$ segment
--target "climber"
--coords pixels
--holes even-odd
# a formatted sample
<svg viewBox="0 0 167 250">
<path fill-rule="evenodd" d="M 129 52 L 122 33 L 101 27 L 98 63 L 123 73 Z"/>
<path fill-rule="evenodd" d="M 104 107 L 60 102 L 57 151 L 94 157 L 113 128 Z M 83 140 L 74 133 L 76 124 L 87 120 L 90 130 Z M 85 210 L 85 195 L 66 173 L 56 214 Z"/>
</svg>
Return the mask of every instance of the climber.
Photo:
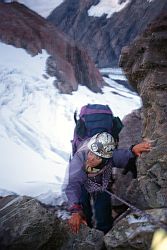
<svg viewBox="0 0 167 250">
<path fill-rule="evenodd" d="M 69 224 L 71 229 L 74 233 L 78 233 L 81 224 L 85 224 L 92 228 L 93 227 L 104 232 L 105 235 L 111 228 L 113 223 L 113 219 L 111 213 L 111 199 L 109 194 L 105 192 L 111 184 L 112 178 L 112 167 L 121 168 L 127 173 L 129 171 L 136 175 L 134 166 L 130 166 L 129 162 L 139 156 L 144 152 L 149 152 L 151 148 L 150 143 L 146 141 L 130 147 L 130 149 L 116 149 L 113 137 L 108 132 L 103 132 L 95 135 L 86 141 L 75 154 L 69 164 L 69 174 L 68 183 L 65 189 L 69 205 L 69 211 L 71 212 L 71 216 L 69 220 Z"/>
</svg>

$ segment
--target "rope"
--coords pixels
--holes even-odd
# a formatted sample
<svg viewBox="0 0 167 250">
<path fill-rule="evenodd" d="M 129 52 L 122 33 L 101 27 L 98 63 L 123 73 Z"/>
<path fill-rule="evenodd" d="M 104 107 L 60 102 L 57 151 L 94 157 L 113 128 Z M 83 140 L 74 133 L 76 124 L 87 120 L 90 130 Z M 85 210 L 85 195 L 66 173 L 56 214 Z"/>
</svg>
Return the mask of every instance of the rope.
<svg viewBox="0 0 167 250">
<path fill-rule="evenodd" d="M 142 210 L 141 210 L 134 206 L 129 203 L 123 199 L 119 197 L 111 192 L 107 190 L 103 190 L 107 193 L 113 198 L 114 198 L 118 200 L 127 205 L 130 209 L 136 213 L 137 213 L 148 218 L 148 221 L 149 219 L 151 223 L 159 227 L 165 229 L 163 230 L 167 230 L 167 224 L 163 222 L 158 221 L 154 218 L 153 217 L 153 216 L 147 213 Z"/>
</svg>

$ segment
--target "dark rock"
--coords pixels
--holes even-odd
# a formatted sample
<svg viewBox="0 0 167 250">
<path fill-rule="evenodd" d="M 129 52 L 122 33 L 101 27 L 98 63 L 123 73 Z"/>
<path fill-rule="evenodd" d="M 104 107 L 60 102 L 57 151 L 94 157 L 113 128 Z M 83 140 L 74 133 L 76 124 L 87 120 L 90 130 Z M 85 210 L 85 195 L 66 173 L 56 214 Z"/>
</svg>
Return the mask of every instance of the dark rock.
<svg viewBox="0 0 167 250">
<path fill-rule="evenodd" d="M 1 205 L 0 216 L 0 248 L 3 249 L 42 249 L 45 245 L 45 249 L 57 249 L 61 246 L 63 239 L 61 235 L 61 231 L 57 231 L 55 225 L 60 225 L 60 221 L 58 219 L 54 218 L 54 214 L 48 211 L 40 205 L 40 203 L 35 200 L 28 197 L 13 197 L 11 196 L 9 201 L 9 197 L 4 198 L 0 201 Z M 50 248 L 48 246 L 48 242 L 50 242 Z"/>
<path fill-rule="evenodd" d="M 144 198 L 138 182 L 137 179 L 133 179 L 132 173 L 130 172 L 125 175 L 123 174 L 121 169 L 117 169 L 115 175 L 115 181 L 112 187 L 112 190 L 114 194 L 123 199 L 138 207 L 143 208 L 147 208 L 148 206 Z M 131 113 L 124 117 L 122 121 L 124 126 L 119 136 L 120 140 L 119 141 L 119 148 L 128 148 L 132 145 L 134 145 L 141 142 L 142 141 L 141 132 L 142 134 L 141 119 L 141 110 L 139 109 L 140 110 L 135 110 Z M 115 206 L 123 205 L 124 204 L 115 199 L 112 199 L 112 203 L 114 207 L 116 210 Z"/>
<path fill-rule="evenodd" d="M 0 14 L 1 18 L 0 27 L 0 40 L 5 43 L 12 45 L 18 48 L 22 48 L 24 49 L 33 56 L 37 55 L 37 54 L 42 52 L 42 49 L 45 49 L 51 57 L 53 59 L 48 59 L 47 71 L 53 76 L 56 76 L 58 82 L 57 86 L 60 90 L 61 93 L 70 93 L 78 89 L 78 84 L 86 86 L 90 89 L 95 92 L 101 92 L 101 89 L 104 84 L 104 82 L 98 70 L 95 66 L 86 52 L 78 46 L 70 39 L 69 39 L 53 25 L 43 18 L 23 5 L 15 2 L 8 4 L 0 3 Z"/>
<path fill-rule="evenodd" d="M 167 176 L 167 103 L 167 49 L 166 45 L 167 39 L 167 16 L 164 8 L 164 11 L 158 19 L 149 26 L 142 36 L 138 37 L 130 47 L 122 50 L 122 54 L 120 60 L 120 66 L 122 66 L 129 81 L 138 92 L 142 99 L 143 105 L 141 117 L 142 117 L 142 137 L 149 139 L 152 143 L 152 149 L 150 153 L 143 153 L 141 157 L 138 160 L 139 185 L 145 199 L 150 207 L 167 207 L 167 184 L 166 180 Z"/>
<path fill-rule="evenodd" d="M 101 250 L 103 243 L 103 233 L 97 230 L 89 228 L 83 225 L 80 231 L 77 235 L 72 233 L 69 228 L 67 221 L 56 217 L 54 209 L 50 209 L 43 205 L 35 199 L 29 197 L 13 196 L 8 196 L 0 199 L 0 250 L 20 250 L 25 249 L 29 250 L 36 249 L 55 250 L 78 249 L 82 250 L 86 249 L 91 250 Z"/>
<path fill-rule="evenodd" d="M 125 218 L 118 222 L 104 237 L 105 244 L 107 249 L 122 250 L 126 249 L 130 250 L 134 250 L 138 249 L 142 250 L 146 250 L 150 249 L 153 234 L 155 230 L 159 228 L 159 223 L 163 224 L 167 223 L 167 210 L 166 208 L 162 209 L 153 209 L 144 211 L 143 215 L 139 215 L 134 213 L 132 213 Z"/>
<path fill-rule="evenodd" d="M 126 124 L 120 137 L 120 145 L 125 146 L 129 143 L 136 144 L 135 137 L 136 134 L 138 139 L 143 138 L 150 140 L 153 148 L 148 154 L 144 153 L 137 159 L 138 178 L 131 181 L 125 192 L 124 197 L 130 204 L 142 210 L 136 213 L 128 215 L 117 223 L 104 238 L 105 244 L 107 249 L 115 249 L 119 250 L 124 249 L 133 250 L 137 249 L 144 250 L 150 249 L 151 242 L 153 234 L 158 227 L 166 228 L 167 222 L 167 184 L 166 180 L 167 176 L 167 115 L 167 80 L 167 50 L 166 46 L 167 30 L 167 14 L 163 14 L 153 23 L 149 27 L 140 37 L 136 39 L 132 45 L 123 49 L 119 64 L 122 66 L 129 81 L 138 92 L 142 99 L 143 105 L 140 119 L 140 113 L 138 113 L 138 120 L 135 116 L 131 119 L 125 118 Z M 132 129 L 137 123 L 141 129 L 136 131 Z M 154 208 L 149 210 L 144 210 L 148 208 Z M 126 138 L 127 134 L 130 139 Z"/>
<path fill-rule="evenodd" d="M 123 118 L 122 122 L 124 126 L 119 135 L 119 147 L 122 148 L 128 148 L 132 145 L 136 144 L 142 141 L 142 135 L 141 137 L 142 131 L 141 113 L 141 112 L 140 108 L 139 110 L 134 110 L 134 111 Z"/>
<path fill-rule="evenodd" d="M 163 9 L 167 6 L 167 0 L 159 1 L 154 1 L 150 2 L 145 0 L 137 0 L 129 1 L 129 4 L 123 9 L 119 12 L 113 14 L 110 18 L 106 18 L 105 13 L 103 16 L 99 17 L 88 16 L 88 11 L 90 7 L 99 3 L 99 0 L 89 0 L 85 1 L 79 0 L 66 0 L 53 11 L 47 19 L 54 24 L 67 34 L 79 44 L 85 48 L 86 48 L 89 54 L 95 63 L 99 67 L 105 67 L 118 66 L 118 61 L 122 47 L 129 44 L 133 41 L 135 37 L 145 30 L 148 24 L 156 18 Z M 126 2 L 126 0 L 119 2 Z"/>
</svg>

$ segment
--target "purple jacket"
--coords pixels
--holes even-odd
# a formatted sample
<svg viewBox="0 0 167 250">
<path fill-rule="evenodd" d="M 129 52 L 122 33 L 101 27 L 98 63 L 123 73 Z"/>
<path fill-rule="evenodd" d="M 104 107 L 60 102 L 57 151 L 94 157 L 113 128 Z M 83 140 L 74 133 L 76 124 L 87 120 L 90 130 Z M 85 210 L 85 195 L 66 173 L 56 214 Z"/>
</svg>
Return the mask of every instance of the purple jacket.
<svg viewBox="0 0 167 250">
<path fill-rule="evenodd" d="M 87 158 L 88 149 L 83 149 L 85 150 L 81 150 L 77 151 L 69 164 L 69 172 L 68 183 L 65 190 L 66 195 L 67 195 L 69 206 L 73 208 L 74 204 L 79 204 L 81 193 L 81 187 L 84 185 L 88 191 L 87 186 L 89 185 L 90 178 L 87 174 L 85 170 L 85 162 Z M 133 153 L 128 149 L 115 149 L 113 153 L 113 155 L 106 167 L 106 169 L 112 168 L 114 167 L 119 168 L 123 168 L 128 164 L 129 160 L 130 159 L 135 157 Z M 96 180 L 94 181 L 102 185 L 103 185 L 103 181 L 101 177 L 101 179 L 97 176 Z M 111 171 L 109 171 L 105 173 L 110 176 L 108 176 L 108 181 L 111 177 Z"/>
</svg>

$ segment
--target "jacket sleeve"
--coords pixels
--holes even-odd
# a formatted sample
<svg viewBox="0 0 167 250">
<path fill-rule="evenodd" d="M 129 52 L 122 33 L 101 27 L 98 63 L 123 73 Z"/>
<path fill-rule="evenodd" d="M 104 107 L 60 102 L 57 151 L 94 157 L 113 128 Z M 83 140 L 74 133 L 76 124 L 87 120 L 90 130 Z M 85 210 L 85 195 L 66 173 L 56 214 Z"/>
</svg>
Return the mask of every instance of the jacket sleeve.
<svg viewBox="0 0 167 250">
<path fill-rule="evenodd" d="M 131 161 L 133 158 L 135 161 L 136 157 L 132 152 L 130 149 L 116 149 L 115 151 L 114 149 L 113 156 L 113 165 L 118 168 L 124 168 L 128 165 L 129 161 Z"/>
<path fill-rule="evenodd" d="M 84 165 L 86 158 L 86 152 L 83 152 L 81 151 L 76 153 L 70 162 L 69 165 L 68 181 L 65 191 L 68 201 L 70 209 L 70 210 L 74 209 L 78 210 L 79 208 L 78 204 L 79 205 L 81 194 L 81 188 L 87 178 L 86 172 L 84 170 Z"/>
</svg>

